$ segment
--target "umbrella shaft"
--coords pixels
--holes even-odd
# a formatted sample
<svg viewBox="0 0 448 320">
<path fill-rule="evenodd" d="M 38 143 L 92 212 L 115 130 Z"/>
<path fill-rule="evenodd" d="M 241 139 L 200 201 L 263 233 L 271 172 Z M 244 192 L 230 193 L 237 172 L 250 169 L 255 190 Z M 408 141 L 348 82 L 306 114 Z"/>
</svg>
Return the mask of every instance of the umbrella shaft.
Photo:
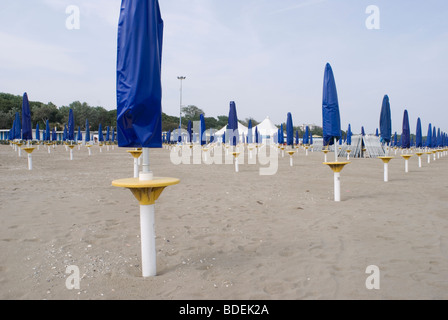
<svg viewBox="0 0 448 320">
<path fill-rule="evenodd" d="M 140 216 L 141 238 L 142 269 L 142 273 L 143 277 L 156 276 L 156 258 L 155 237 L 154 214 L 154 205 L 140 205 Z"/>
</svg>

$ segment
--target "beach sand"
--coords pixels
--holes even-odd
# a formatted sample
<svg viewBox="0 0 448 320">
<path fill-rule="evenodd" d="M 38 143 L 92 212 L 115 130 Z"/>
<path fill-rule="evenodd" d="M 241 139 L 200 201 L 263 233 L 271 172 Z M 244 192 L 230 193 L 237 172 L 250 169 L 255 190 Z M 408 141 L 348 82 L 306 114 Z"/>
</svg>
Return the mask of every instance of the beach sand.
<svg viewBox="0 0 448 320">
<path fill-rule="evenodd" d="M 277 174 L 263 176 L 259 174 L 260 165 L 240 164 L 237 174 L 233 165 L 172 164 L 169 149 L 150 149 L 151 168 L 155 176 L 178 177 L 182 182 L 165 189 L 156 203 L 155 218 L 157 260 L 157 277 L 142 278 L 141 270 L 139 204 L 129 190 L 111 186 L 112 180 L 133 177 L 133 159 L 124 148 L 107 149 L 94 146 L 90 157 L 85 147 L 74 148 L 72 161 L 64 146 L 58 146 L 49 154 L 44 146 L 33 152 L 33 170 L 27 170 L 27 158 L 23 151 L 21 158 L 9 145 L 0 145 L 0 226 L 1 230 L 0 299 L 193 299 L 266 299 L 270 300 L 311 299 L 448 299 L 448 156 L 427 164 L 425 155 L 420 169 L 415 154 L 409 161 L 409 172 L 405 173 L 403 160 L 399 155 L 389 163 L 389 182 L 383 182 L 383 165 L 380 159 L 354 159 L 341 171 L 341 202 L 333 202 L 333 172 L 323 163 L 324 153 L 315 151 L 306 156 L 302 148 L 294 158 L 294 166 L 290 168 L 288 155 L 279 158 Z M 66 289 L 67 266 L 78 266 L 81 276 L 79 289 Z M 379 267 L 380 289 L 366 289 L 366 279 L 371 275 L 365 271 L 370 264 Z"/>
</svg>

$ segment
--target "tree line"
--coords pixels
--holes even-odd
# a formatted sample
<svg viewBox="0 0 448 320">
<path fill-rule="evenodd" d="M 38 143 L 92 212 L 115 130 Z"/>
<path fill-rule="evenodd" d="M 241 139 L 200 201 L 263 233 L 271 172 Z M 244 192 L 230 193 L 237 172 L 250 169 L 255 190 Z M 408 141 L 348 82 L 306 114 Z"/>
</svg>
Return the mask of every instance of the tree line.
<svg viewBox="0 0 448 320">
<path fill-rule="evenodd" d="M 107 110 L 101 106 L 91 106 L 85 102 L 75 101 L 66 106 L 58 107 L 51 102 L 46 103 L 29 100 L 31 115 L 32 127 L 35 128 L 38 123 L 40 128 L 44 130 L 47 119 L 49 121 L 50 127 L 62 131 L 68 122 L 69 110 L 73 110 L 75 125 L 75 129 L 79 126 L 81 130 L 85 130 L 86 118 L 89 122 L 90 130 L 96 131 L 101 123 L 102 128 L 111 127 L 116 127 L 117 109 Z M 162 131 L 171 131 L 179 128 L 180 120 L 182 123 L 182 128 L 187 130 L 188 121 L 200 121 L 200 115 L 203 113 L 206 130 L 211 129 L 216 129 L 218 130 L 227 125 L 228 121 L 228 116 L 222 115 L 216 117 L 206 117 L 204 111 L 195 105 L 189 105 L 181 109 L 181 120 L 180 117 L 168 115 L 162 112 Z M 0 129 L 10 129 L 12 125 L 17 111 L 21 115 L 23 97 L 19 95 L 15 95 L 7 93 L 0 93 Z M 250 119 L 253 127 L 260 123 L 253 118 L 239 119 L 239 121 L 247 127 Z M 317 127 L 311 131 L 313 135 L 322 135 L 322 128 Z M 303 136 L 303 132 L 300 127 L 294 127 L 294 131 L 298 130 L 301 138 Z M 286 130 L 286 123 L 283 123 L 284 130 Z M 280 124 L 276 126 L 280 129 Z"/>
</svg>

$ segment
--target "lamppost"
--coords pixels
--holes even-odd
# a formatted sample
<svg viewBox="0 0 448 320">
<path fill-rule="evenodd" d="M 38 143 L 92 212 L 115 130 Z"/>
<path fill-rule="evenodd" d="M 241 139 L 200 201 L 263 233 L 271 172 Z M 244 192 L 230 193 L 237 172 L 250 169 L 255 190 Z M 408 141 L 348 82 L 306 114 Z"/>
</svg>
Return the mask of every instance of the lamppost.
<svg viewBox="0 0 448 320">
<path fill-rule="evenodd" d="M 179 133 L 178 142 L 180 142 L 182 141 L 181 132 L 181 122 L 182 98 L 182 80 L 183 80 L 187 77 L 183 76 L 179 76 L 177 77 L 180 81 L 180 114 Z"/>
</svg>

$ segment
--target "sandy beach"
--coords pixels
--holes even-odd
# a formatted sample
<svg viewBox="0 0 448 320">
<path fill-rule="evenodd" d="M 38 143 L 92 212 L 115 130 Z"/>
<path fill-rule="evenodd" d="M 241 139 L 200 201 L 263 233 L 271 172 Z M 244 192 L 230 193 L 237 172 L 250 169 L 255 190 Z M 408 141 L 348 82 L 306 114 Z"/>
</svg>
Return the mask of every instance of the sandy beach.
<svg viewBox="0 0 448 320">
<path fill-rule="evenodd" d="M 324 164 L 324 153 L 300 150 L 291 168 L 288 155 L 279 156 L 277 174 L 263 176 L 259 174 L 260 164 L 240 164 L 238 174 L 232 164 L 172 164 L 169 149 L 150 149 L 151 168 L 155 176 L 180 178 L 181 183 L 165 189 L 156 203 L 155 225 L 158 276 L 147 278 L 141 276 L 139 204 L 129 190 L 111 186 L 112 180 L 133 177 L 133 158 L 122 148 L 92 147 L 91 157 L 85 147 L 74 148 L 72 161 L 64 146 L 58 146 L 49 153 L 44 145 L 33 152 L 33 170 L 28 171 L 26 153 L 20 157 L 9 145 L 0 145 L 0 225 L 1 231 L 0 298 L 5 300 L 16 299 L 192 299 L 263 299 L 272 300 L 311 299 L 448 299 L 448 157 L 442 157 L 428 164 L 424 155 L 420 169 L 416 154 L 409 161 L 409 172 L 405 173 L 403 160 L 398 154 L 389 164 L 389 182 L 383 182 L 383 164 L 378 158 L 354 159 L 341 172 L 341 202 L 333 202 L 333 172 Z M 366 289 L 366 268 L 370 265 L 378 266 L 380 274 L 380 289 Z M 66 289 L 67 266 L 78 266 L 80 273 L 80 289 Z"/>
</svg>

